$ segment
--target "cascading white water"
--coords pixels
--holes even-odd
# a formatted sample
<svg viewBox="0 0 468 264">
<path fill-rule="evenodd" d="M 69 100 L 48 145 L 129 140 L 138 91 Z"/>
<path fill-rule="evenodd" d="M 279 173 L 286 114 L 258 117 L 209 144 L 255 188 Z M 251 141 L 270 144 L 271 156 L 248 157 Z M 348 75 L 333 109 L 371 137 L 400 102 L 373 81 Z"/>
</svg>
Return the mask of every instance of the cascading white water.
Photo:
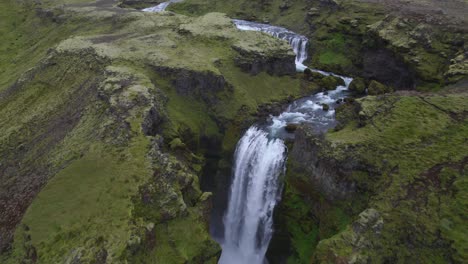
<svg viewBox="0 0 468 264">
<path fill-rule="evenodd" d="M 265 255 L 273 233 L 273 215 L 274 207 L 280 199 L 282 184 L 279 176 L 285 171 L 284 165 L 287 151 L 283 139 L 292 137 L 285 130 L 285 126 L 290 123 L 310 123 L 317 132 L 323 132 L 335 125 L 334 108 L 346 94 L 349 85 L 352 79 L 317 70 L 312 70 L 325 75 L 333 75 L 341 78 L 345 81 L 345 86 L 339 86 L 333 91 L 323 92 L 297 100 L 288 106 L 287 110 L 278 116 L 271 116 L 267 125 L 261 127 L 257 126 L 250 127 L 237 144 L 235 155 L 235 163 L 227 210 L 223 219 L 224 227 L 224 237 L 221 241 L 222 253 L 219 264 L 266 264 Z M 306 67 L 303 63 L 307 57 L 307 38 L 283 28 L 274 26 L 239 20 L 233 21 L 240 30 L 252 30 L 265 32 L 277 38 L 286 39 L 293 48 L 296 55 L 296 68 L 303 71 Z M 325 112 L 322 108 L 322 104 L 330 105 L 330 110 Z"/>
<path fill-rule="evenodd" d="M 269 138 L 268 132 L 254 126 L 248 129 L 237 145 L 235 156 L 234 178 L 231 187 L 228 209 L 224 219 L 225 231 L 225 239 L 222 246 L 223 250 L 219 263 L 226 264 L 239 264 L 244 263 L 255 264 L 263 263 L 265 254 L 272 236 L 273 210 L 280 198 L 281 184 L 279 177 L 284 170 L 286 148 L 282 140 Z"/>
<path fill-rule="evenodd" d="M 241 20 L 234 19 L 233 21 L 237 28 L 241 30 L 255 31 L 259 31 L 264 32 L 278 38 L 286 40 L 291 46 L 296 56 L 295 62 L 297 71 L 304 71 L 305 68 L 308 68 L 303 64 L 307 57 L 307 49 L 308 39 L 304 36 L 295 33 L 284 28 L 270 25 Z"/>
<path fill-rule="evenodd" d="M 147 12 L 160 12 L 165 11 L 166 8 L 172 3 L 180 2 L 183 0 L 171 0 L 169 1 L 163 2 L 155 6 L 142 9 L 142 11 Z"/>
</svg>

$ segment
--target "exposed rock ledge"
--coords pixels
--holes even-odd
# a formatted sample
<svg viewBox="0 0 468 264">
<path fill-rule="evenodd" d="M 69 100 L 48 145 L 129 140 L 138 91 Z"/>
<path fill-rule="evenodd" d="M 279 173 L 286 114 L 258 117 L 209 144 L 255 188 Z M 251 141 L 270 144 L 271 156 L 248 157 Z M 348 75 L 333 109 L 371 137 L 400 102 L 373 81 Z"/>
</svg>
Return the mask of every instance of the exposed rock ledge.
<svg viewBox="0 0 468 264">
<path fill-rule="evenodd" d="M 304 181 L 309 183 L 317 191 L 325 195 L 327 199 L 331 200 L 347 198 L 355 189 L 355 184 L 349 181 L 351 172 L 358 167 L 357 162 L 347 155 L 337 156 L 333 156 L 326 151 L 331 148 L 326 146 L 330 143 L 323 139 L 323 135 L 317 135 L 310 127 L 304 126 L 300 126 L 296 132 L 293 149 L 290 155 L 292 174 L 304 177 Z"/>
</svg>

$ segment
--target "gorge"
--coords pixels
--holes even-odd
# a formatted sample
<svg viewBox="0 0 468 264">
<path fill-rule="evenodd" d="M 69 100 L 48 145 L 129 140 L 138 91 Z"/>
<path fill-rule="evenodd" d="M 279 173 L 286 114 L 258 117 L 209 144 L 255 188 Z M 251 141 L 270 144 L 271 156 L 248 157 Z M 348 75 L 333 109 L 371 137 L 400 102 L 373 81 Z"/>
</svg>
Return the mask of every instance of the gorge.
<svg viewBox="0 0 468 264">
<path fill-rule="evenodd" d="M 158 0 L 7 0 L 0 2 L 0 110 L 0 262 L 8 264 L 25 263 L 72 263 L 76 264 L 133 263 L 283 264 L 291 263 L 464 263 L 466 255 L 466 192 L 468 116 L 466 3 L 459 0 L 439 1 L 305 0 L 265 1 L 191 0 L 162 2 Z"/>
</svg>

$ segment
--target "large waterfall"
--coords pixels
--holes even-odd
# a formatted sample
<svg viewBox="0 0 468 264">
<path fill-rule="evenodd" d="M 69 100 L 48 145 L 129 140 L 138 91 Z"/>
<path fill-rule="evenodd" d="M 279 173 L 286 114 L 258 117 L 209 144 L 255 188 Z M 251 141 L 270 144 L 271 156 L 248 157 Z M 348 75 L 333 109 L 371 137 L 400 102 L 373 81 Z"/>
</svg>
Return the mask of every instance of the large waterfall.
<svg viewBox="0 0 468 264">
<path fill-rule="evenodd" d="M 273 233 L 273 214 L 274 208 L 281 196 L 282 182 L 280 177 L 285 171 L 285 164 L 287 150 L 283 140 L 294 136 L 285 130 L 286 124 L 310 123 L 317 132 L 324 132 L 335 125 L 334 108 L 347 93 L 347 89 L 352 79 L 336 75 L 334 75 L 343 79 L 346 84 L 331 91 L 318 93 L 298 100 L 289 105 L 286 111 L 277 116 L 271 116 L 266 125 L 255 125 L 249 128 L 237 144 L 234 159 L 233 177 L 229 195 L 228 207 L 223 220 L 224 226 L 224 236 L 221 242 L 222 248 L 222 253 L 219 264 L 261 264 L 266 263 L 265 255 Z M 233 21 L 240 30 L 253 30 L 265 32 L 278 38 L 287 40 L 292 47 L 296 55 L 296 68 L 301 71 L 307 67 L 302 64 L 307 57 L 307 38 L 283 28 L 274 26 L 239 20 Z M 323 111 L 323 104 L 329 105 L 329 111 Z M 331 75 L 331 73 L 315 70 L 325 75 Z"/>
<path fill-rule="evenodd" d="M 219 263 L 227 264 L 256 263 L 262 263 L 272 235 L 272 214 L 275 206 L 280 197 L 281 188 L 279 178 L 280 174 L 284 171 L 284 166 L 286 147 L 281 139 L 271 139 L 267 132 L 254 126 L 250 127 L 238 143 L 235 154 L 234 177 L 231 187 L 228 209 L 224 219 L 225 229 L 225 238 L 222 255 Z"/>
</svg>

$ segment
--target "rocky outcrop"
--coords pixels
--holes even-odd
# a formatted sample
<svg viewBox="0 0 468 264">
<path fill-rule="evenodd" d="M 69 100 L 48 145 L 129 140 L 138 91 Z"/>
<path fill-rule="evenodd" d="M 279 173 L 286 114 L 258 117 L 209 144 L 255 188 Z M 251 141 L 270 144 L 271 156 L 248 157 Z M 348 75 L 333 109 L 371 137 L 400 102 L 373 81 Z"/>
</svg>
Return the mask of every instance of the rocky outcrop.
<svg viewBox="0 0 468 264">
<path fill-rule="evenodd" d="M 307 183 L 323 195 L 326 199 L 331 200 L 343 199 L 349 197 L 355 190 L 355 184 L 350 179 L 350 173 L 358 168 L 359 164 L 350 156 L 346 156 L 349 152 L 345 153 L 341 156 L 331 155 L 327 151 L 327 143 L 322 136 L 315 134 L 312 128 L 306 126 L 302 126 L 296 131 L 293 148 L 288 158 L 291 160 L 291 174 L 300 176 Z"/>
<path fill-rule="evenodd" d="M 369 79 L 374 79 L 393 87 L 403 90 L 412 90 L 415 86 L 415 76 L 411 69 L 400 59 L 396 55 L 396 54 L 384 49 L 370 49 L 363 52 L 363 69 L 359 76 Z"/>
<path fill-rule="evenodd" d="M 121 7 L 122 7 L 141 8 L 158 5 L 159 4 L 166 1 L 160 0 L 120 0 L 119 5 Z"/>
<path fill-rule="evenodd" d="M 368 94 L 371 95 L 378 95 L 387 93 L 392 92 L 392 89 L 389 87 L 381 83 L 374 80 L 373 80 L 369 83 L 368 90 Z"/>
<path fill-rule="evenodd" d="M 252 50 L 248 50 L 241 46 L 233 46 L 233 49 L 237 51 L 239 55 L 235 59 L 235 64 L 239 67 L 244 71 L 249 73 L 253 75 L 256 75 L 261 72 L 264 71 L 272 75 L 291 75 L 296 72 L 295 63 L 295 57 L 294 53 L 290 52 L 279 53 L 275 54 L 266 54 Z"/>
<path fill-rule="evenodd" d="M 170 79 L 173 86 L 178 94 L 185 97 L 190 97 L 203 100 L 206 103 L 210 105 L 215 105 L 217 102 L 217 93 L 223 92 L 232 93 L 232 85 L 227 82 L 223 76 L 210 71 L 202 72 L 178 68 L 160 67 L 153 67 L 154 71 L 158 74 L 162 75 Z"/>
<path fill-rule="evenodd" d="M 349 90 L 357 94 L 365 94 L 367 87 L 366 81 L 362 78 L 360 77 L 356 77 L 358 78 L 354 78 L 352 82 L 351 82 L 349 86 Z"/>
</svg>

